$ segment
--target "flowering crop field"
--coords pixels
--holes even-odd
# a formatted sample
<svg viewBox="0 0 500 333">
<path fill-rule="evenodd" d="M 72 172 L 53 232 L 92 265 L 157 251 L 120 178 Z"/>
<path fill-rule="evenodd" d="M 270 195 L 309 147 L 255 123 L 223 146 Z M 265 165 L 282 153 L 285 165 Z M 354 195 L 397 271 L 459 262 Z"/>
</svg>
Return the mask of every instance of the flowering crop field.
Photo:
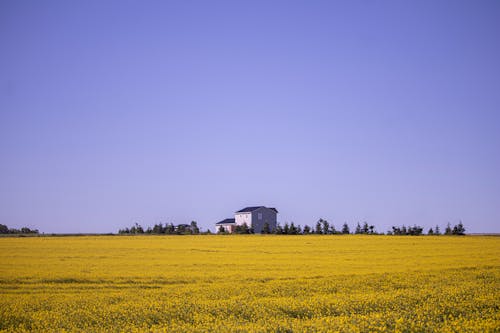
<svg viewBox="0 0 500 333">
<path fill-rule="evenodd" d="M 97 236 L 0 238 L 0 331 L 87 332 L 131 331 L 200 332 L 384 332 L 500 332 L 500 237 L 476 236 L 455 237 L 363 236 L 287 236 L 240 235 L 236 236 Z"/>
</svg>

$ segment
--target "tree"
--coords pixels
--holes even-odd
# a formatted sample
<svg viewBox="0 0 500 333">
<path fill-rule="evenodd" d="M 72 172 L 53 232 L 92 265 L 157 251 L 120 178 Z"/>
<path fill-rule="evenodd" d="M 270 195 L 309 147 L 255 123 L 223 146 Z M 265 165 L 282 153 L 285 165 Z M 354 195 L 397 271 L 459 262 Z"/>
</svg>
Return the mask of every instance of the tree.
<svg viewBox="0 0 500 333">
<path fill-rule="evenodd" d="M 220 234 L 222 234 L 226 233 L 226 232 L 223 226 L 221 225 L 218 230 L 219 235 Z"/>
<path fill-rule="evenodd" d="M 440 235 L 441 234 L 440 229 L 438 225 L 436 225 L 434 230 L 434 234 L 436 235 Z"/>
<path fill-rule="evenodd" d="M 192 234 L 199 234 L 200 232 L 200 230 L 198 226 L 197 227 L 197 223 L 196 221 L 191 221 L 190 226 L 190 227 Z"/>
<path fill-rule="evenodd" d="M 364 222 L 363 224 L 362 233 L 364 234 L 368 234 L 369 230 L 369 227 L 367 222 Z"/>
<path fill-rule="evenodd" d="M 303 229 L 303 234 L 310 234 L 311 232 L 311 228 L 307 225 L 305 225 Z"/>
<path fill-rule="evenodd" d="M 375 233 L 374 230 L 375 226 L 374 225 L 370 225 L 369 228 L 370 231 L 369 232 L 370 234 L 374 234 Z"/>
<path fill-rule="evenodd" d="M 342 229 L 342 234 L 349 234 L 350 232 L 350 231 L 349 227 L 347 223 L 344 223 Z"/>
<path fill-rule="evenodd" d="M 434 231 L 432 227 L 428 230 L 428 233 L 426 234 L 430 235 L 434 235 Z"/>
<path fill-rule="evenodd" d="M 235 233 L 240 234 L 248 234 L 252 233 L 252 231 L 245 222 L 241 225 L 237 225 L 235 229 Z"/>
<path fill-rule="evenodd" d="M 320 221 L 319 220 L 316 224 L 315 233 L 318 234 L 322 234 L 322 226 Z"/>
<path fill-rule="evenodd" d="M 39 233 L 38 229 L 31 229 L 27 227 L 22 227 L 21 229 L 9 228 L 8 229 L 7 225 L 0 224 L 0 234 L 37 234 Z"/>
<path fill-rule="evenodd" d="M 407 233 L 407 234 L 415 236 L 421 235 L 423 231 L 423 228 L 419 226 L 415 225 L 413 227 L 409 227 Z"/>
<path fill-rule="evenodd" d="M 9 233 L 9 229 L 6 225 L 0 224 L 0 234 L 7 234 Z"/>
<path fill-rule="evenodd" d="M 155 224 L 152 230 L 152 233 L 156 234 L 160 234 L 164 233 L 164 229 L 162 223 L 158 223 L 160 224 Z"/>
<path fill-rule="evenodd" d="M 399 227 L 393 226 L 392 227 L 392 234 L 395 235 L 400 235 L 401 233 L 401 229 Z"/>
<path fill-rule="evenodd" d="M 422 235 L 424 229 L 422 228 L 424 227 L 418 226 L 415 225 L 414 227 L 414 231 L 415 235 Z"/>
<path fill-rule="evenodd" d="M 269 223 L 266 222 L 263 227 L 262 231 L 260 232 L 263 234 L 270 234 L 271 232 Z"/>
<path fill-rule="evenodd" d="M 165 234 L 169 234 L 170 235 L 175 234 L 175 225 L 174 227 L 173 223 L 170 223 L 165 226 Z"/>
<path fill-rule="evenodd" d="M 287 222 L 286 222 L 283 228 L 283 234 L 288 235 L 290 232 L 290 228 Z"/>
<path fill-rule="evenodd" d="M 358 222 L 355 230 L 355 234 L 361 234 L 362 232 L 362 230 L 359 222 Z"/>
<path fill-rule="evenodd" d="M 130 233 L 133 234 L 144 234 L 144 230 L 141 225 L 139 225 L 136 221 L 135 225 L 130 228 Z"/>
<path fill-rule="evenodd" d="M 321 223 L 322 227 L 322 233 L 325 234 L 329 234 L 330 230 L 329 229 L 329 223 L 328 221 L 321 218 L 320 217 L 319 223 Z"/>
<path fill-rule="evenodd" d="M 445 230 L 445 233 L 443 234 L 447 235 L 451 235 L 452 233 L 452 229 L 449 222 L 448 222 L 447 226 Z"/>
<path fill-rule="evenodd" d="M 184 224 L 179 224 L 175 229 L 176 232 L 174 232 L 178 235 L 185 235 L 186 233 L 186 225 Z"/>
<path fill-rule="evenodd" d="M 411 226 L 407 228 L 404 224 L 402 227 L 400 227 L 392 226 L 392 231 L 390 231 L 386 234 L 397 235 L 421 235 L 423 231 L 423 228 L 419 226 L 415 225 L 412 228 Z"/>
<path fill-rule="evenodd" d="M 458 225 L 455 225 L 452 231 L 452 234 L 455 235 L 465 235 L 465 229 L 461 221 L 460 221 Z"/>
</svg>

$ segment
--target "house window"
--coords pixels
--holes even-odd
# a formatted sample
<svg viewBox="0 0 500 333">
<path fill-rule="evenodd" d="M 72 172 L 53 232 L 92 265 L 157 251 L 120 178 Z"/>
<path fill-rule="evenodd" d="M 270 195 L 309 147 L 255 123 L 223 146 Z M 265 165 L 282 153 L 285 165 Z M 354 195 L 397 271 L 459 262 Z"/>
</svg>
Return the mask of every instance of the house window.
<svg viewBox="0 0 500 333">
<path fill-rule="evenodd" d="M 258 213 L 258 220 L 262 220 L 262 213 Z"/>
</svg>

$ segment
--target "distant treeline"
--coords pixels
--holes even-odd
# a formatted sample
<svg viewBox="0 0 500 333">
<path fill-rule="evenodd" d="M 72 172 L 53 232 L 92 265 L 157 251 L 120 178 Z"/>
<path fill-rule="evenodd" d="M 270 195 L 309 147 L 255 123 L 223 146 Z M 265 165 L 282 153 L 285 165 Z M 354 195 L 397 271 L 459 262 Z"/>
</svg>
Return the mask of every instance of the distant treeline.
<svg viewBox="0 0 500 333">
<path fill-rule="evenodd" d="M 199 234 L 201 233 L 196 221 L 193 221 L 189 224 L 183 224 L 175 225 L 171 223 L 161 224 L 163 223 L 156 224 L 152 227 L 148 227 L 145 229 L 137 223 L 133 226 L 129 228 L 121 229 L 117 232 L 120 234 L 157 234 L 176 235 L 180 235 Z M 210 231 L 205 232 L 210 234 Z"/>
<path fill-rule="evenodd" d="M 21 229 L 9 228 L 5 225 L 4 224 L 0 224 L 0 234 L 39 234 L 39 231 L 36 229 L 31 229 L 27 227 L 22 227 Z"/>
<path fill-rule="evenodd" d="M 373 235 L 404 235 L 415 236 L 424 235 L 424 228 L 418 225 L 408 226 L 392 226 L 391 230 L 385 232 L 377 232 L 375 226 L 365 222 L 357 224 L 352 232 L 348 223 L 344 223 L 340 229 L 336 229 L 334 225 L 329 223 L 327 220 L 320 218 L 313 227 L 307 225 L 301 226 L 293 223 L 277 224 L 277 228 L 272 229 L 266 222 L 260 234 L 293 235 L 303 235 L 314 234 L 321 235 L 350 234 Z M 202 231 L 198 226 L 196 221 L 193 221 L 189 224 L 184 224 L 162 223 L 156 224 L 152 227 L 143 228 L 138 222 L 129 228 L 120 229 L 117 234 L 145 234 L 186 235 L 211 234 L 210 230 Z M 465 235 L 465 226 L 460 222 L 452 227 L 449 222 L 442 233 L 438 224 L 433 228 L 428 229 L 427 235 Z M 234 234 L 255 234 L 254 230 L 246 224 L 235 226 Z M 222 227 L 217 230 L 217 234 L 228 234 Z"/>
<path fill-rule="evenodd" d="M 385 235 L 377 232 L 374 225 L 370 225 L 366 222 L 357 225 L 352 233 L 348 224 L 344 223 L 338 231 L 333 224 L 330 224 L 327 220 L 320 218 L 314 227 L 307 225 L 302 227 L 293 223 L 285 223 L 282 227 L 279 223 L 275 229 L 271 229 L 268 223 L 265 224 L 261 233 L 266 234 L 291 235 L 303 235 L 312 234 L 323 235 L 348 234 Z M 423 235 L 424 228 L 418 225 L 408 226 L 393 226 L 391 230 L 387 231 L 386 235 L 407 235 L 414 236 Z M 458 224 L 453 227 L 448 223 L 443 234 L 438 226 L 429 229 L 427 235 L 465 235 L 465 229 L 461 221 Z M 236 226 L 233 233 L 240 234 L 254 234 L 253 229 L 244 224 Z M 218 231 L 219 234 L 225 234 L 227 233 L 222 226 Z"/>
<path fill-rule="evenodd" d="M 392 229 L 386 233 L 389 235 L 423 235 L 423 228 L 419 226 L 407 227 L 403 226 L 401 227 L 394 227 L 393 225 Z M 444 235 L 465 235 L 465 229 L 461 221 L 456 225 L 452 227 L 449 222 L 444 230 Z M 440 227 L 437 224 L 434 229 L 430 228 L 427 232 L 428 235 L 441 235 Z"/>
</svg>

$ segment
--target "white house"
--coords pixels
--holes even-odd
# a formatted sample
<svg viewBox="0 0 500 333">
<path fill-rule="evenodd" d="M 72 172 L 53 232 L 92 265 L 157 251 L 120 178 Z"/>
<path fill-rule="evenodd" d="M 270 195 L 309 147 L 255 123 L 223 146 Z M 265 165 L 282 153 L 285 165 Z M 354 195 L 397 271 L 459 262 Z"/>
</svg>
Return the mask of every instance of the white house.
<svg viewBox="0 0 500 333">
<path fill-rule="evenodd" d="M 268 224 L 271 231 L 275 229 L 277 225 L 277 214 L 278 212 L 276 208 L 270 208 L 263 206 L 255 206 L 251 207 L 247 207 L 236 212 L 235 213 L 235 218 L 226 219 L 215 224 L 216 228 L 216 231 L 219 231 L 222 226 L 226 232 L 230 233 L 235 232 L 236 226 L 246 224 L 250 228 L 252 228 L 255 233 L 261 233 L 266 223 Z"/>
</svg>

